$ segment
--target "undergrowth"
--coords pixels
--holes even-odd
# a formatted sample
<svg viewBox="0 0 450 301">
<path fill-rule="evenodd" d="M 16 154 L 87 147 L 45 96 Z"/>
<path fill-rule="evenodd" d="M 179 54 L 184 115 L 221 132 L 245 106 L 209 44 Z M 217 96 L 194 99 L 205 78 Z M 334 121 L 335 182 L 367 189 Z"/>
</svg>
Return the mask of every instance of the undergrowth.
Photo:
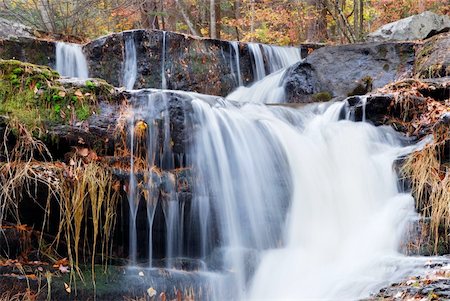
<svg viewBox="0 0 450 301">
<path fill-rule="evenodd" d="M 49 254 L 48 258 L 58 259 L 57 250 L 62 241 L 66 249 L 71 275 L 71 281 L 75 280 L 77 275 L 83 280 L 83 276 L 79 267 L 81 263 L 80 252 L 91 255 L 92 279 L 95 288 L 95 279 L 94 266 L 100 253 L 101 261 L 106 269 L 112 243 L 112 234 L 116 219 L 116 209 L 119 197 L 118 187 L 112 177 L 111 170 L 95 160 L 87 163 L 75 155 L 68 164 L 53 161 L 50 152 L 44 144 L 33 136 L 26 126 L 14 120 L 9 120 L 4 131 L 0 153 L 0 173 L 0 229 L 7 217 L 20 226 L 19 202 L 25 198 L 34 200 L 37 204 L 43 204 L 45 216 L 41 234 L 48 227 L 51 203 L 57 202 L 59 206 L 59 225 L 58 232 L 53 241 L 44 241 L 42 236 L 39 245 L 41 254 Z M 47 188 L 47 200 L 39 200 L 36 190 L 38 185 Z M 85 240 L 82 245 L 79 239 L 83 236 Z M 13 135 L 15 139 L 11 139 L 13 130 L 18 132 Z"/>
<path fill-rule="evenodd" d="M 439 244 L 443 242 L 448 245 L 450 241 L 448 237 L 450 226 L 450 168 L 449 155 L 447 151 L 450 138 L 450 126 L 442 117 L 450 112 L 449 99 L 439 100 L 424 96 L 421 91 L 434 88 L 428 84 L 412 79 L 391 84 L 382 89 L 382 93 L 390 93 L 394 95 L 394 102 L 392 103 L 390 124 L 401 125 L 407 134 L 420 138 L 431 135 L 434 140 L 422 149 L 414 152 L 407 156 L 402 165 L 401 174 L 411 182 L 412 193 L 416 201 L 416 208 L 429 223 L 425 226 L 429 229 L 430 238 L 433 243 L 434 253 L 439 253 Z"/>
<path fill-rule="evenodd" d="M 5 115 L 12 119 L 15 119 L 27 127 L 33 134 L 38 135 L 45 133 L 45 124 L 49 122 L 72 124 L 85 120 L 98 111 L 98 98 L 102 97 L 106 99 L 114 92 L 113 88 L 105 82 L 98 80 L 94 82 L 90 80 L 86 81 L 83 85 L 67 84 L 59 80 L 59 74 L 48 67 L 35 65 L 12 60 L 0 60 L 0 115 Z"/>
</svg>

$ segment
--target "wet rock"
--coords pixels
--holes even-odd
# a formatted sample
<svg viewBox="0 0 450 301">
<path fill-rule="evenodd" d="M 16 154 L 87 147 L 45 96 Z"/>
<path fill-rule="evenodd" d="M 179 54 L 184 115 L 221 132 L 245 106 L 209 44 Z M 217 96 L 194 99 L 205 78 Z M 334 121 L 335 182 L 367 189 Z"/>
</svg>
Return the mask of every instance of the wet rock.
<svg viewBox="0 0 450 301">
<path fill-rule="evenodd" d="M 54 68 L 56 64 L 55 51 L 55 43 L 50 41 L 33 38 L 23 37 L 19 37 L 12 39 L 5 39 L 0 36 L 0 59 L 12 59 L 35 64 L 49 66 Z"/>
<path fill-rule="evenodd" d="M 368 301 L 383 300 L 449 300 L 450 296 L 450 287 L 448 257 L 432 257 L 425 263 L 418 261 L 414 272 L 409 275 L 409 277 L 397 283 L 393 283 L 390 285 L 381 289 L 370 297 L 362 300 Z"/>
<path fill-rule="evenodd" d="M 125 53 L 124 41 L 127 36 L 133 39 L 136 47 L 137 59 L 137 78 L 134 88 L 162 88 L 162 69 L 165 70 L 167 89 L 191 91 L 214 95 L 227 95 L 237 84 L 231 65 L 234 61 L 234 51 L 230 42 L 210 39 L 203 39 L 172 32 L 137 30 L 109 35 L 93 41 L 84 46 L 84 50 L 87 56 L 91 76 L 105 79 L 117 87 L 123 85 L 122 72 Z M 240 56 L 240 68 L 244 84 L 253 81 L 251 65 L 248 49 L 245 44 L 240 43 L 238 49 Z M 165 39 L 165 61 L 163 67 L 163 39 Z"/>
<path fill-rule="evenodd" d="M 426 87 L 419 87 L 419 92 L 424 96 L 433 98 L 439 101 L 445 101 L 445 100 L 450 98 L 450 77 L 446 76 L 448 77 L 434 78 L 424 79 L 420 80 L 425 83 L 426 83 Z"/>
<path fill-rule="evenodd" d="M 387 24 L 383 26 L 376 31 L 368 35 L 368 41 L 391 41 L 395 40 L 399 41 L 416 40 L 424 39 L 440 32 L 444 32 L 450 30 L 450 17 L 443 15 L 438 15 L 429 11 L 425 11 L 425 12 L 402 19 L 398 21 Z"/>
<path fill-rule="evenodd" d="M 418 46 L 416 54 L 415 72 L 419 78 L 436 78 L 450 76 L 450 33 L 445 33 L 443 34 L 437 35 L 425 41 L 422 45 Z"/>
<path fill-rule="evenodd" d="M 316 102 L 320 95 L 329 94 L 328 100 L 334 97 L 345 97 L 353 95 L 361 95 L 383 86 L 400 78 L 412 76 L 414 60 L 414 43 L 398 43 L 388 42 L 386 43 L 370 43 L 334 46 L 323 47 L 315 51 L 302 62 L 290 67 L 284 80 L 287 96 L 287 102 L 291 103 L 302 102 Z"/>
<path fill-rule="evenodd" d="M 45 266 L 29 265 L 24 265 L 23 269 L 27 271 L 27 276 L 19 269 L 15 268 L 8 272 L 0 273 L 0 292 L 9 292 L 11 296 L 20 293 L 24 294 L 28 291 L 34 300 L 59 300 L 63 301 L 72 300 L 98 300 L 103 301 L 128 299 L 137 300 L 161 300 L 159 299 L 150 299 L 150 293 L 155 292 L 158 296 L 163 293 L 170 300 L 217 300 L 211 287 L 214 281 L 222 280 L 225 285 L 227 280 L 226 276 L 197 272 L 188 272 L 180 270 L 168 269 L 129 268 L 109 266 L 105 273 L 104 267 L 95 266 L 95 289 L 91 277 L 90 266 L 83 269 L 84 281 L 77 279 L 76 286 L 69 278 L 68 274 L 57 273 L 51 268 Z M 51 285 L 48 285 L 45 273 L 48 269 L 51 273 Z M 67 285 L 71 283 L 71 290 Z M 47 289 L 42 289 L 43 285 Z"/>
<path fill-rule="evenodd" d="M 376 125 L 381 125 L 384 123 L 386 116 L 390 111 L 391 105 L 394 100 L 394 95 L 383 95 L 354 96 L 350 97 L 347 100 L 349 107 L 350 116 L 356 121 L 363 121 L 363 116 L 365 119 L 365 121 L 369 121 Z"/>
</svg>

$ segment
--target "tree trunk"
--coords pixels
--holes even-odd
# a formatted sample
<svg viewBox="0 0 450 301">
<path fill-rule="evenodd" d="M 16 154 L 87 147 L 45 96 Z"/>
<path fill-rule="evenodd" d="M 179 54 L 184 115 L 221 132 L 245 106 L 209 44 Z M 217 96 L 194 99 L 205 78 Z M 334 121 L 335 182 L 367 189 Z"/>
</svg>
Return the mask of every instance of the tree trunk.
<svg viewBox="0 0 450 301">
<path fill-rule="evenodd" d="M 359 31 L 360 29 L 359 35 L 359 39 L 362 40 L 364 39 L 364 0 L 359 0 Z M 356 1 L 358 0 L 354 0 Z"/>
<path fill-rule="evenodd" d="M 255 0 L 251 0 L 251 29 L 250 27 L 251 35 L 251 41 L 253 41 L 254 37 L 253 39 L 254 33 L 254 23 L 255 7 Z"/>
<path fill-rule="evenodd" d="M 215 7 L 216 25 L 215 24 L 216 30 L 216 38 L 219 39 L 221 38 L 221 0 L 215 0 L 216 4 Z"/>
<path fill-rule="evenodd" d="M 42 0 L 38 2 L 38 7 L 41 18 L 43 22 L 44 28 L 46 31 L 54 33 L 55 32 L 55 28 L 53 22 L 51 21 L 50 12 L 52 11 L 50 5 L 48 1 L 46 1 Z"/>
<path fill-rule="evenodd" d="M 141 21 L 144 28 L 153 29 L 160 29 L 159 25 L 158 14 L 157 16 L 158 9 L 157 0 L 147 0 L 142 3 L 140 8 L 141 16 Z"/>
<path fill-rule="evenodd" d="M 186 24 L 193 35 L 197 36 L 201 36 L 197 30 L 196 29 L 194 24 L 189 16 L 186 11 L 182 2 L 182 0 L 175 0 L 175 2 L 177 6 L 180 10 L 180 12 Z"/>
<path fill-rule="evenodd" d="M 323 42 L 328 39 L 327 30 L 327 23 L 326 19 L 327 11 L 325 6 L 321 0 L 306 0 L 307 3 L 311 8 L 313 12 L 316 17 L 309 20 L 307 24 L 307 36 L 306 38 L 308 42 Z"/>
<path fill-rule="evenodd" d="M 216 1 L 214 0 L 210 0 L 210 37 L 214 39 L 218 38 L 217 37 L 216 24 Z"/>
</svg>

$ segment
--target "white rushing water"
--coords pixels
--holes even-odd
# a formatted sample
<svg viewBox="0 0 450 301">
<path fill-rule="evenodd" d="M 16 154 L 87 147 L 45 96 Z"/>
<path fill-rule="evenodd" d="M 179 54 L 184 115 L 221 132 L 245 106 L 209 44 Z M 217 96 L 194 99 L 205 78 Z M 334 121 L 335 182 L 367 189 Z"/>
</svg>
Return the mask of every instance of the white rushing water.
<svg viewBox="0 0 450 301">
<path fill-rule="evenodd" d="M 136 47 L 134 39 L 133 32 L 128 35 L 124 36 L 125 40 L 125 57 L 123 69 L 123 81 L 122 85 L 129 90 L 133 89 L 136 81 L 137 75 L 137 60 Z"/>
<path fill-rule="evenodd" d="M 230 56 L 230 64 L 232 72 L 235 77 L 237 86 L 243 86 L 243 82 L 241 73 L 240 64 L 240 59 L 239 42 L 235 41 L 230 41 L 230 44 L 233 51 Z"/>
<path fill-rule="evenodd" d="M 251 43 L 247 44 L 253 58 L 253 74 L 256 81 L 250 86 L 246 87 L 241 85 L 235 90 L 227 96 L 227 99 L 235 101 L 246 102 L 271 103 L 280 103 L 284 102 L 285 94 L 283 83 L 283 79 L 287 69 L 291 65 L 301 61 L 300 49 L 292 47 L 284 47 Z M 264 55 L 266 58 L 266 64 L 264 62 Z M 268 68 L 268 72 L 266 72 L 266 65 Z"/>
<path fill-rule="evenodd" d="M 234 279 L 233 287 L 238 297 L 244 300 L 332 300 L 353 299 L 366 296 L 380 286 L 400 277 L 410 268 L 409 262 L 397 252 L 407 223 L 414 216 L 413 197 L 399 191 L 393 165 L 395 159 L 411 151 L 411 147 L 402 147 L 398 136 L 390 129 L 338 119 L 344 104 L 340 103 L 323 110 L 274 108 L 248 104 L 238 108 L 230 104 L 212 107 L 201 101 L 194 101 L 194 111 L 200 125 L 194 151 L 195 165 L 201 171 L 198 192 L 208 194 L 210 214 L 217 218 L 223 260 L 226 270 L 233 271 Z M 257 267 L 253 278 L 251 270 Z"/>
<path fill-rule="evenodd" d="M 81 45 L 61 42 L 56 42 L 56 69 L 60 75 L 70 77 L 75 77 L 79 78 L 84 79 L 88 78 L 88 68 L 86 59 L 83 53 Z"/>
<path fill-rule="evenodd" d="M 199 269 L 212 283 L 211 290 L 215 300 L 353 300 L 366 297 L 388 283 L 399 280 L 418 265 L 416 259 L 403 256 L 399 252 L 407 224 L 416 217 L 412 195 L 400 191 L 393 161 L 421 146 L 406 146 L 400 135 L 389 127 L 376 127 L 367 123 L 350 121 L 345 102 L 309 105 L 298 109 L 260 104 L 251 102 L 284 101 L 284 90 L 280 83 L 293 54 L 280 58 L 272 73 L 250 87 L 245 103 L 182 91 L 135 91 L 139 96 L 130 121 L 132 154 L 143 154 L 133 130 L 138 119 L 146 122 L 145 143 L 149 175 L 155 168 L 160 171 L 145 178 L 139 186 L 134 174 L 130 174 L 130 258 L 133 265 L 137 264 L 139 241 L 136 222 L 140 195 L 146 196 L 148 228 L 153 229 L 158 201 L 165 220 L 165 268 L 176 268 L 176 259 L 200 260 Z M 176 175 L 162 172 L 176 168 L 171 132 L 175 125 L 173 118 L 180 118 L 179 105 L 186 103 L 183 120 L 184 132 L 189 134 L 186 157 L 190 173 L 192 200 L 182 201 Z M 148 237 L 148 262 L 152 265 L 154 240 L 150 229 Z M 268 50 L 264 50 L 266 57 L 275 56 Z M 165 193 L 158 194 L 163 184 Z M 362 97 L 363 110 L 367 99 Z"/>
<path fill-rule="evenodd" d="M 161 69 L 161 89 L 167 89 L 167 84 L 165 67 L 166 57 L 166 38 L 167 34 L 166 31 L 163 31 L 162 46 L 162 50 Z"/>
</svg>

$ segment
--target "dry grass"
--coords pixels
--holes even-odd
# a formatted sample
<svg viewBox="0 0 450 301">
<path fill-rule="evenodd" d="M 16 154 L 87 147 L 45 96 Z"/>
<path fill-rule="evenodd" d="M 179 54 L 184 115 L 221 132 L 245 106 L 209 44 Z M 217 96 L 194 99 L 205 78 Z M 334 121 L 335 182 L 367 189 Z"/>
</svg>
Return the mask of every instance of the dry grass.
<svg viewBox="0 0 450 301">
<path fill-rule="evenodd" d="M 119 192 L 114 189 L 114 182 L 112 178 L 112 174 L 106 169 L 94 162 L 85 164 L 80 160 L 70 167 L 69 171 L 71 176 L 62 183 L 61 190 L 60 210 L 61 214 L 60 228 L 58 238 L 63 234 L 67 247 L 68 257 L 72 270 L 78 272 L 79 276 L 82 277 L 80 270 L 78 269 L 80 261 L 80 242 L 82 230 L 87 231 L 89 226 L 92 230 L 92 249 L 87 251 L 91 254 L 92 276 L 92 280 L 95 286 L 95 274 L 94 270 L 95 260 L 97 253 L 97 242 L 100 234 L 102 245 L 102 259 L 105 266 L 107 261 L 111 235 L 115 224 L 116 212 L 116 208 L 119 196 Z M 84 246 L 89 245 L 85 242 Z"/>
<path fill-rule="evenodd" d="M 48 197 L 43 209 L 45 215 L 42 234 L 45 228 L 53 225 L 48 225 L 49 220 L 51 203 L 58 202 L 60 209 L 60 218 L 58 232 L 54 241 L 48 244 L 41 239 L 42 252 L 57 260 L 57 255 L 51 249 L 56 249 L 62 239 L 65 243 L 73 280 L 76 272 L 82 278 L 79 266 L 81 261 L 79 252 L 83 248 L 83 254 L 91 254 L 92 280 L 95 286 L 94 266 L 97 253 L 97 243 L 101 241 L 101 257 L 105 267 L 111 250 L 111 239 L 116 217 L 116 208 L 119 197 L 119 187 L 113 179 L 111 171 L 106 167 L 95 161 L 85 164 L 81 158 L 74 157 L 69 165 L 59 162 L 53 162 L 49 151 L 41 141 L 34 138 L 32 134 L 23 126 L 17 123 L 12 123 L 7 126 L 4 135 L 0 155 L 4 157 L 6 161 L 0 163 L 0 227 L 7 216 L 12 217 L 17 224 L 21 224 L 18 204 L 25 196 L 32 199 L 41 204 L 37 198 L 37 188 L 38 184 L 48 189 Z M 13 130 L 17 142 L 11 147 L 8 143 L 7 138 Z M 81 237 L 85 236 L 85 240 L 82 248 Z M 87 243 L 87 237 L 91 237 L 91 244 Z"/>
<path fill-rule="evenodd" d="M 402 173 L 411 180 L 412 192 L 416 200 L 417 209 L 421 212 L 423 216 L 430 219 L 430 230 L 431 238 L 434 242 L 434 252 L 437 253 L 439 241 L 443 238 L 446 243 L 449 242 L 447 236 L 450 225 L 450 170 L 447 164 L 443 164 L 439 158 L 440 150 L 443 146 L 442 144 L 431 144 L 420 150 L 409 155 L 403 165 L 402 169 Z"/>
</svg>

